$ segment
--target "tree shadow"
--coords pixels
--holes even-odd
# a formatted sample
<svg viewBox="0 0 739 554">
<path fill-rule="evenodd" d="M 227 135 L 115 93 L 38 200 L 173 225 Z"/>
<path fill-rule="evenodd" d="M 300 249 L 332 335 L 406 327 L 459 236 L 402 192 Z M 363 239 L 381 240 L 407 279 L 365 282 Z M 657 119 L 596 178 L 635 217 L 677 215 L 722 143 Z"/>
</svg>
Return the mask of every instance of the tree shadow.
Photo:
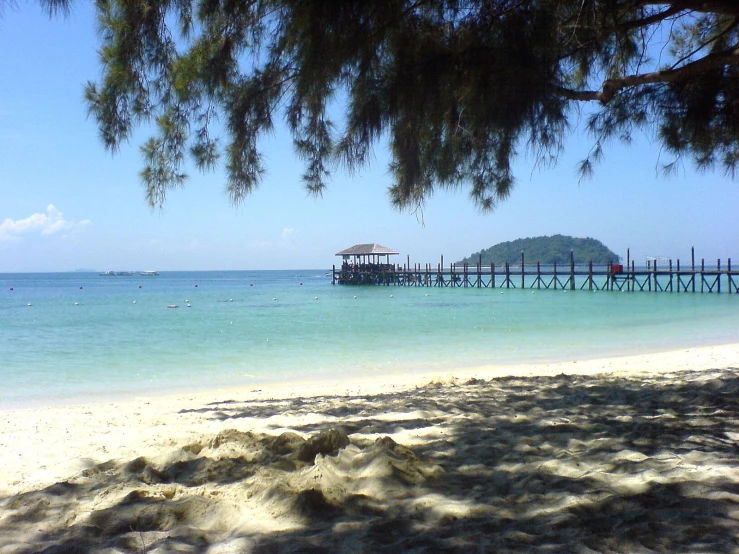
<svg viewBox="0 0 739 554">
<path fill-rule="evenodd" d="M 143 458 L 100 464 L 63 483 L 0 500 L 0 546 L 20 552 L 69 552 L 111 548 L 120 551 L 200 552 L 214 546 L 226 551 L 277 552 L 737 552 L 739 545 L 739 377 L 734 369 L 638 379 L 597 376 L 507 378 L 432 386 L 389 394 L 321 397 L 313 399 L 230 401 L 204 406 L 199 412 L 224 423 L 223 433 L 173 450 L 167 462 L 154 463 Z M 294 416 L 293 432 L 265 435 L 228 429 L 229 420 Z M 266 513 L 280 528 L 259 527 L 244 516 Z M 302 423 L 302 414 L 322 414 L 321 423 Z"/>
</svg>

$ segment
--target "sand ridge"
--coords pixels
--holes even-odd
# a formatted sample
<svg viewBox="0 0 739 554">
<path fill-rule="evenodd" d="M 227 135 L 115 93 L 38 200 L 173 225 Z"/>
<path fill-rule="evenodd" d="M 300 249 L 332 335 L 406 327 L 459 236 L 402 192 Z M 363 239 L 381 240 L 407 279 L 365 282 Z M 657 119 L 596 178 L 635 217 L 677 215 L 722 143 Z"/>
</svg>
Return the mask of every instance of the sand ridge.
<svg viewBox="0 0 739 554">
<path fill-rule="evenodd" d="M 0 447 L 8 461 L 0 475 L 0 553 L 81 551 L 104 552 L 442 552 L 738 552 L 739 540 L 739 349 L 731 345 L 694 351 L 573 364 L 503 371 L 499 367 L 425 378 L 423 386 L 397 382 L 336 384 L 333 390 L 227 391 L 223 394 L 0 412 Z"/>
</svg>

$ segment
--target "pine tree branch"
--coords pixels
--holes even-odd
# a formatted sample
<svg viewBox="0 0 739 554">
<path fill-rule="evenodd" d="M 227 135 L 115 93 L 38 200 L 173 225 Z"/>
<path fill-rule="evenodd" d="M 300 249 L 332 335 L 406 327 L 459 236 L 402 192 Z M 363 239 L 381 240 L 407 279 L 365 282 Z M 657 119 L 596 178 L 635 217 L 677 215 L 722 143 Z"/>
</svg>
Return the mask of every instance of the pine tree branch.
<svg viewBox="0 0 739 554">
<path fill-rule="evenodd" d="M 709 70 L 727 66 L 739 64 L 739 48 L 733 48 L 725 51 L 710 54 L 700 59 L 676 69 L 665 70 L 642 74 L 629 75 L 604 81 L 603 85 L 601 90 L 580 91 L 561 87 L 554 87 L 559 94 L 567 99 L 579 101 L 597 101 L 604 105 L 608 104 L 619 91 L 625 88 L 649 84 L 674 82 L 680 79 L 690 77 Z"/>
<path fill-rule="evenodd" d="M 735 0 L 680 0 L 673 2 L 669 2 L 669 4 L 679 7 L 683 10 L 704 13 L 718 14 L 734 16 L 739 16 L 739 3 Z M 662 4 L 665 2 L 654 2 Z"/>
<path fill-rule="evenodd" d="M 627 7 L 629 10 L 641 7 L 654 6 L 670 6 L 669 10 L 675 10 L 679 11 L 739 16 L 739 3 L 735 0 L 640 0 L 642 1 L 632 3 L 626 1 Z"/>
<path fill-rule="evenodd" d="M 739 18 L 735 18 L 732 24 L 718 34 L 711 37 L 706 41 L 698 45 L 690 52 L 674 63 L 671 69 L 674 69 L 689 59 L 697 53 L 706 48 L 711 44 L 716 42 L 733 31 L 739 24 Z"/>
<path fill-rule="evenodd" d="M 644 18 L 631 20 L 618 24 L 619 29 L 628 31 L 629 30 L 645 27 L 661 22 L 684 11 L 686 9 L 679 5 L 673 5 L 667 9 L 656 13 Z"/>
</svg>

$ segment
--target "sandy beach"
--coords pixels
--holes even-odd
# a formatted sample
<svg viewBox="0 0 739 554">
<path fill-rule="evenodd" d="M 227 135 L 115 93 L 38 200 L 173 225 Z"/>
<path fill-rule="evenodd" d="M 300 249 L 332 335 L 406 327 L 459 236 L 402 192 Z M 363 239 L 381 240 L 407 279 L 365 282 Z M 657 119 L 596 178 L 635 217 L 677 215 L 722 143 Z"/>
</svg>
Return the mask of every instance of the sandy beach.
<svg viewBox="0 0 739 554">
<path fill-rule="evenodd" d="M 432 374 L 330 383 L 299 383 L 90 404 L 0 411 L 0 552 L 258 552 L 739 552 L 739 344 L 617 358 L 525 366 L 489 367 Z"/>
</svg>

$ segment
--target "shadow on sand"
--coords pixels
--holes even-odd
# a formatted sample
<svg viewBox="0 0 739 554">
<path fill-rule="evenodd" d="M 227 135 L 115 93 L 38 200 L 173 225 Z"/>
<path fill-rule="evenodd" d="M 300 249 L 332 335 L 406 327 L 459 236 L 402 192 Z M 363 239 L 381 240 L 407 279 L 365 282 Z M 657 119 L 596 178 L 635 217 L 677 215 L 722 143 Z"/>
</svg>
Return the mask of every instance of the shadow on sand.
<svg viewBox="0 0 739 554">
<path fill-rule="evenodd" d="M 573 376 L 513 378 L 438 384 L 394 394 L 223 402 L 198 409 L 207 417 L 223 420 L 223 433 L 174 449 L 168 462 L 155 464 L 143 458 L 103 463 L 52 487 L 0 499 L 0 552 L 281 552 L 739 552 L 739 375 L 735 369 L 639 379 Z M 255 434 L 231 429 L 242 418 L 293 418 L 292 433 L 275 424 L 275 435 Z"/>
</svg>

